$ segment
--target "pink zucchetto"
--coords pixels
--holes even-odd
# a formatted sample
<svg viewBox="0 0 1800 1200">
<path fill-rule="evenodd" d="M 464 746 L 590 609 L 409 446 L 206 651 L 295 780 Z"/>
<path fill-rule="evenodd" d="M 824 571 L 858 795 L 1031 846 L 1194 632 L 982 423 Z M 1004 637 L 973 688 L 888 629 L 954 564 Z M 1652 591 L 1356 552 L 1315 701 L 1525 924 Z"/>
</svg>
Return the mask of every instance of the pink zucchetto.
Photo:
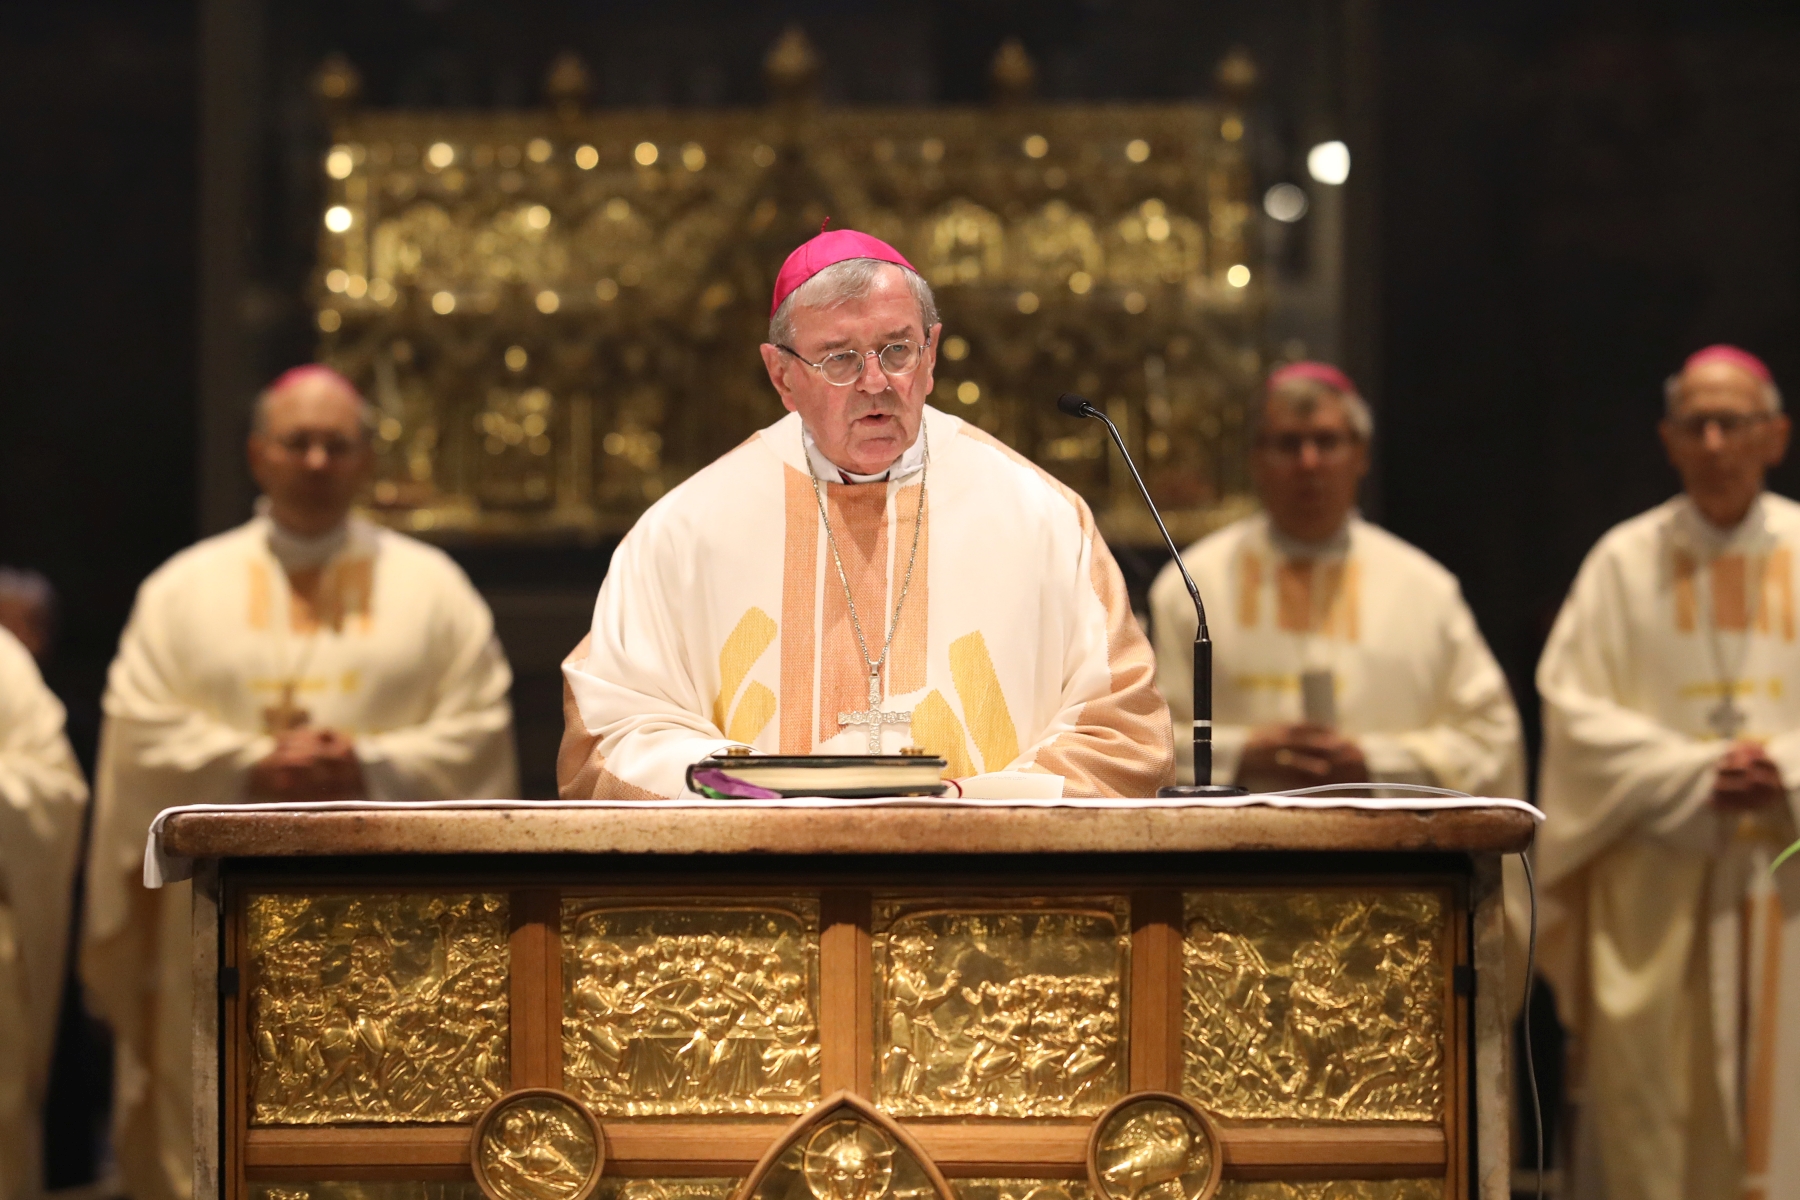
<svg viewBox="0 0 1800 1200">
<path fill-rule="evenodd" d="M 1359 394 L 1354 384 L 1347 375 L 1338 368 L 1329 364 L 1315 361 L 1301 361 L 1284 365 L 1270 374 L 1266 385 L 1271 393 L 1282 384 L 1291 380 L 1302 379 L 1322 384 L 1344 395 L 1355 396 Z"/>
<path fill-rule="evenodd" d="M 776 278 L 770 312 L 772 316 L 794 291 L 826 267 L 852 259 L 872 259 L 901 266 L 909 270 L 915 269 L 897 250 L 878 238 L 852 230 L 834 230 L 822 232 L 796 248 L 785 260 Z"/>
<path fill-rule="evenodd" d="M 359 397 L 361 393 L 343 374 L 324 364 L 312 363 L 292 367 L 281 374 L 267 387 L 266 392 L 272 394 L 292 386 L 314 380 L 329 382 Z"/>
<path fill-rule="evenodd" d="M 1728 364 L 1746 372 L 1763 384 L 1773 384 L 1772 375 L 1765 363 L 1756 356 L 1740 348 L 1726 344 L 1714 344 L 1697 351 L 1688 357 L 1683 365 L 1681 375 L 1695 368 L 1716 362 Z"/>
</svg>

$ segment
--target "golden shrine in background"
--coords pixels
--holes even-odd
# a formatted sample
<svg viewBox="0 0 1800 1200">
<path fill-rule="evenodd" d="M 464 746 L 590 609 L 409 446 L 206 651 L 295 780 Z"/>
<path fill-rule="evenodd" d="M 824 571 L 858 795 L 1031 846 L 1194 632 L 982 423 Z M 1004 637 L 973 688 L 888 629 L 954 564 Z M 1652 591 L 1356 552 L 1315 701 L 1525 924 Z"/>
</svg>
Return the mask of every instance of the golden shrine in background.
<svg viewBox="0 0 1800 1200">
<path fill-rule="evenodd" d="M 326 62 L 316 82 L 333 127 L 313 299 L 322 359 L 345 371 L 377 405 L 380 470 L 371 500 L 377 518 L 415 532 L 507 537 L 621 534 L 658 496 L 783 413 L 754 348 L 765 339 L 772 278 L 788 252 L 827 221 L 884 237 L 915 263 L 937 291 L 945 329 L 931 402 L 992 432 L 1085 495 L 1110 538 L 1132 544 L 1157 536 L 1100 426 L 1063 418 L 1052 401 L 1075 389 L 1101 405 L 1124 432 L 1176 537 L 1194 539 L 1245 508 L 1244 413 L 1263 372 L 1263 288 L 1255 255 L 1241 105 L 1256 71 L 1240 53 L 1221 65 L 1218 103 L 1058 106 L 1031 101 L 1033 65 L 1015 42 L 995 57 L 993 108 L 821 108 L 812 100 L 817 61 L 803 34 L 790 30 L 767 56 L 772 103 L 763 109 L 583 111 L 589 78 L 571 55 L 551 69 L 547 109 L 530 113 L 358 112 L 356 72 L 340 57 Z"/>
</svg>

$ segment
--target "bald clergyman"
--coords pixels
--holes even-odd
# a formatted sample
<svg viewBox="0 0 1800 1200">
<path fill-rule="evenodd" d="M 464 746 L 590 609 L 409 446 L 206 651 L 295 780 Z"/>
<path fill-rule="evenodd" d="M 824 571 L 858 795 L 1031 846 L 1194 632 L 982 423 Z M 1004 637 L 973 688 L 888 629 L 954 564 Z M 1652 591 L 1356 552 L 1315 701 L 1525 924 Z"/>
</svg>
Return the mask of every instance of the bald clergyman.
<svg viewBox="0 0 1800 1200">
<path fill-rule="evenodd" d="M 927 405 L 941 328 L 930 287 L 891 246 L 855 231 L 830 231 L 797 248 L 778 274 L 763 364 L 789 415 L 695 475 L 651 508 L 621 543 L 598 598 L 591 633 L 565 663 L 566 729 L 558 776 L 564 796 L 645 798 L 684 795 L 686 767 L 731 745 L 784 754 L 895 752 L 915 745 L 946 758 L 952 778 L 1011 771 L 1044 795 L 1148 795 L 1174 776 L 1169 715 L 1155 687 L 1153 654 L 1133 618 L 1120 574 L 1080 497 L 983 431 Z"/>
<path fill-rule="evenodd" d="M 443 552 L 350 515 L 372 469 L 365 402 L 338 373 L 314 365 L 289 371 L 260 397 L 247 451 L 265 500 L 254 520 L 175 555 L 143 584 L 108 677 L 82 951 L 83 977 L 90 1001 L 116 1034 L 114 1149 L 133 1200 L 180 1200 L 192 1192 L 192 1114 L 190 893 L 185 883 L 150 892 L 140 882 L 147 825 L 167 805 L 265 800 L 504 798 L 518 794 L 509 702 L 510 670 L 494 636 L 490 611 L 461 570 Z"/>
</svg>

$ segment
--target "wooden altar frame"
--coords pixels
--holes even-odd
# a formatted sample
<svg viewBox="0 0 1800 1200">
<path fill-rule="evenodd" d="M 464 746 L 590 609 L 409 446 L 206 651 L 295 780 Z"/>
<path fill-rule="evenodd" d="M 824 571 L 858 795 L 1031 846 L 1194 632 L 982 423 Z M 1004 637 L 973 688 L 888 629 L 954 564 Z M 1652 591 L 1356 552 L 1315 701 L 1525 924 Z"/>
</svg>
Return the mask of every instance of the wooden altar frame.
<svg viewBox="0 0 1800 1200">
<path fill-rule="evenodd" d="M 875 1055 L 871 910 L 874 895 L 1126 895 L 1131 915 L 1127 1091 L 1181 1091 L 1182 893 L 1212 888 L 1435 888 L 1449 904 L 1442 982 L 1446 1017 L 1445 1109 L 1441 1123 L 1335 1123 L 1272 1127 L 1220 1121 L 1227 1179 L 1442 1178 L 1444 1197 L 1505 1197 L 1509 1178 L 1499 854 L 1528 845 L 1532 818 L 1515 810 L 1473 809 L 1433 813 L 1271 810 L 1095 810 L 575 811 L 548 806 L 540 811 L 264 814 L 198 813 L 171 820 L 165 848 L 202 860 L 196 879 L 196 1095 L 228 1097 L 224 1106 L 196 1104 L 196 1200 L 248 1200 L 249 1183 L 312 1180 L 468 1180 L 469 1125 L 250 1128 L 247 1117 L 247 970 L 239 897 L 255 888 L 388 892 L 477 887 L 511 893 L 511 1089 L 561 1086 L 560 891 L 583 895 L 816 894 L 820 897 L 820 1096 L 844 1089 L 870 1097 Z M 901 1118 L 946 1176 L 1084 1177 L 1091 1119 Z M 791 1123 L 792 1117 L 603 1118 L 608 1175 L 744 1175 Z M 1076 867 L 1079 885 L 1057 884 Z"/>
</svg>

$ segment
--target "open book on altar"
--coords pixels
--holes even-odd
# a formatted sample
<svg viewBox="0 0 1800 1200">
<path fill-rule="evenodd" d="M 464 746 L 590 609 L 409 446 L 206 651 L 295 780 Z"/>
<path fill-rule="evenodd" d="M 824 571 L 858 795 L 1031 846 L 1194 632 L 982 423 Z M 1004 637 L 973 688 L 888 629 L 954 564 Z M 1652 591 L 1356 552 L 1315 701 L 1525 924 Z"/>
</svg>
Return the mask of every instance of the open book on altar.
<svg viewBox="0 0 1800 1200">
<path fill-rule="evenodd" d="M 697 794 L 717 799 L 765 799 L 789 796 L 815 796 L 837 798 L 867 798 L 901 796 L 936 796 L 944 793 L 943 772 L 948 764 L 943 758 L 917 752 L 892 755 L 754 755 L 742 753 L 708 757 L 688 768 L 687 786 Z"/>
</svg>

